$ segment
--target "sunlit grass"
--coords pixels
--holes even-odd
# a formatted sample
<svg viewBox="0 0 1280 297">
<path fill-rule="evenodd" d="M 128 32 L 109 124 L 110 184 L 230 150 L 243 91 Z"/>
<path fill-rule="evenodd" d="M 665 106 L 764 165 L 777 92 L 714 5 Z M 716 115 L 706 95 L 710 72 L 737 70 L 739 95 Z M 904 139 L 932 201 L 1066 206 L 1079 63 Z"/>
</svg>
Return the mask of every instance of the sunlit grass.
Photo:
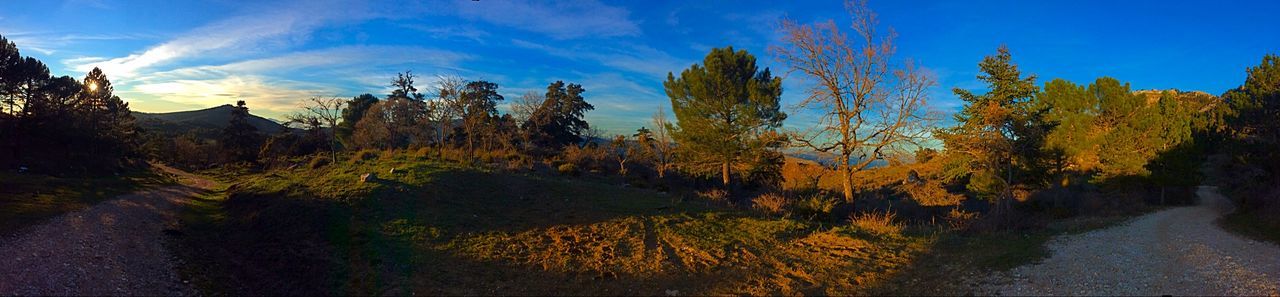
<svg viewBox="0 0 1280 297">
<path fill-rule="evenodd" d="M 1045 257 L 1043 243 L 1055 233 L 961 236 L 937 229 L 908 227 L 888 220 L 892 233 L 881 227 L 832 222 L 822 218 L 770 215 L 721 203 L 709 203 L 696 193 L 668 193 L 620 186 L 586 177 L 572 178 L 513 173 L 433 161 L 409 154 L 380 152 L 376 158 L 343 159 L 312 170 L 304 166 L 261 173 L 223 173 L 229 188 L 213 197 L 202 197 L 185 216 L 186 245 L 193 246 L 201 268 L 187 274 L 207 275 L 206 293 L 251 294 L 626 294 L 662 295 L 672 289 L 683 295 L 730 294 L 835 295 L 930 291 L 913 287 L 910 275 L 950 276 L 975 271 L 1006 269 Z M 929 266 L 930 259 L 943 259 L 968 266 Z M 378 179 L 361 184 L 360 175 L 374 172 Z"/>
</svg>

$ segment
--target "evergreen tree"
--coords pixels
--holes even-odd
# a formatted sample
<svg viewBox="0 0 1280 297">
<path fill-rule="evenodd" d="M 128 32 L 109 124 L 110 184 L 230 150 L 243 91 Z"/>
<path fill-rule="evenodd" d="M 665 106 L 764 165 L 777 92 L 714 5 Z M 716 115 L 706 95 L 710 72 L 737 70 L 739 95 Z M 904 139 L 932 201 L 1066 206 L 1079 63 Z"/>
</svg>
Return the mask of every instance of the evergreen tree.
<svg viewBox="0 0 1280 297">
<path fill-rule="evenodd" d="M 1235 133 L 1249 142 L 1273 145 L 1280 143 L 1280 119 L 1280 95 L 1280 55 L 1269 54 L 1264 57 L 1259 65 L 1248 69 L 1245 83 L 1239 87 L 1229 91 L 1223 96 L 1230 103 L 1232 112 L 1229 119 Z"/>
<path fill-rule="evenodd" d="M 771 162 L 776 159 L 763 157 L 777 143 L 760 135 L 779 128 L 787 115 L 780 111 L 781 79 L 772 76 L 768 68 L 761 71 L 756 67 L 756 58 L 745 51 L 734 51 L 732 47 L 713 49 L 705 58 L 702 65 L 695 64 L 682 72 L 679 78 L 670 72 L 664 85 L 676 115 L 678 128 L 671 132 L 689 169 L 709 175 L 718 170 L 723 185 L 730 185 L 732 171 L 751 168 L 754 163 L 761 161 Z"/>
<path fill-rule="evenodd" d="M 467 83 L 460 94 L 462 123 L 469 151 L 475 151 L 475 142 L 484 140 L 488 144 L 494 131 L 486 131 L 495 128 L 499 117 L 496 107 L 499 101 L 505 100 L 503 96 L 498 93 L 498 85 L 494 83 L 485 81 L 473 81 Z"/>
<path fill-rule="evenodd" d="M 335 131 L 336 137 L 346 146 L 352 146 L 351 139 L 353 133 L 356 125 L 362 118 L 367 110 L 380 100 L 372 94 L 365 93 L 355 97 L 348 101 L 342 112 L 341 119 Z"/>
<path fill-rule="evenodd" d="M 221 144 L 230 161 L 246 161 L 251 162 L 256 160 L 258 136 L 257 128 L 248 123 L 249 113 L 245 101 L 239 100 L 231 111 L 231 116 L 228 127 L 225 127 L 222 133 Z"/>
<path fill-rule="evenodd" d="M 529 131 L 531 140 L 540 147 L 558 151 L 568 144 L 578 144 L 584 141 L 583 136 L 590 128 L 589 123 L 584 120 L 585 112 L 594 110 L 594 106 L 586 102 L 582 95 L 585 90 L 578 84 L 566 84 L 560 80 L 548 85 L 542 104 L 533 112 L 528 121 L 522 127 Z"/>
<path fill-rule="evenodd" d="M 422 139 L 415 139 L 415 135 L 423 134 L 419 126 L 425 118 L 427 105 L 424 94 L 419 93 L 414 84 L 414 75 L 409 71 L 397 74 L 390 84 L 393 90 L 386 98 L 387 108 L 386 123 L 389 123 L 389 138 L 392 142 L 392 147 L 404 147 L 415 141 L 419 141 Z"/>
<path fill-rule="evenodd" d="M 0 35 L 0 104 L 4 104 L 0 109 L 0 114 L 7 113 L 12 115 L 16 105 L 16 95 L 18 91 L 20 78 L 22 58 L 18 49 L 14 43 Z M 4 133 L 3 128 L 0 128 L 0 133 Z M 0 120 L 5 119 L 0 116 Z"/>
<path fill-rule="evenodd" d="M 936 132 L 948 152 L 960 155 L 958 167 L 970 172 L 968 188 L 985 197 L 1005 201 L 1011 196 L 1012 186 L 1017 182 L 1015 172 L 1017 167 L 1029 164 L 1014 164 L 1019 159 L 1026 160 L 1018 155 L 1031 143 L 1038 143 L 1031 128 L 1035 114 L 1030 101 L 1039 88 L 1034 84 L 1035 76 L 1023 77 L 1016 65 L 1012 64 L 1010 52 L 1002 45 L 995 56 L 988 56 L 979 64 L 982 74 L 977 77 L 988 84 L 989 92 L 979 95 L 957 88 L 952 91 L 967 103 L 962 110 L 954 116 L 958 125 Z"/>
</svg>

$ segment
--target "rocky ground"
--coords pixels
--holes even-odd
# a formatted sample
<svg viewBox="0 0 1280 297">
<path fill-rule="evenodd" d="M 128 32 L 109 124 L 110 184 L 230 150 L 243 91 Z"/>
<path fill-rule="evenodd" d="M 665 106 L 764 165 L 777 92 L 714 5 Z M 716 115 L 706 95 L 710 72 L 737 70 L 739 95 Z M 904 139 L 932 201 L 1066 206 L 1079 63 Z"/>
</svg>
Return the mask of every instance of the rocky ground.
<svg viewBox="0 0 1280 297">
<path fill-rule="evenodd" d="M 1172 208 L 1138 217 L 1123 225 L 1055 239 L 1048 244 L 1053 256 L 1040 263 L 1023 266 L 990 277 L 979 294 L 996 295 L 1270 295 L 1280 295 L 1280 246 L 1248 239 L 1223 231 L 1214 221 L 1223 214 L 1232 211 L 1232 205 L 1212 187 L 1201 187 L 1198 193 L 1201 201 L 1197 206 Z"/>
</svg>

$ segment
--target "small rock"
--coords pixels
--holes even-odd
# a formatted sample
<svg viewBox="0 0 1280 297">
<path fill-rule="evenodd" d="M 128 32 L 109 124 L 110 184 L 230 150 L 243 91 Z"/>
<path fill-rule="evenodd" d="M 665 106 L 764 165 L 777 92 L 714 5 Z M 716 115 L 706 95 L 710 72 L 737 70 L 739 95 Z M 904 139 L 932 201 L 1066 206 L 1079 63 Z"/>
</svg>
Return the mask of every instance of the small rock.
<svg viewBox="0 0 1280 297">
<path fill-rule="evenodd" d="M 669 296 L 679 296 L 680 294 L 681 293 L 677 290 L 665 290 L 666 295 Z"/>
</svg>

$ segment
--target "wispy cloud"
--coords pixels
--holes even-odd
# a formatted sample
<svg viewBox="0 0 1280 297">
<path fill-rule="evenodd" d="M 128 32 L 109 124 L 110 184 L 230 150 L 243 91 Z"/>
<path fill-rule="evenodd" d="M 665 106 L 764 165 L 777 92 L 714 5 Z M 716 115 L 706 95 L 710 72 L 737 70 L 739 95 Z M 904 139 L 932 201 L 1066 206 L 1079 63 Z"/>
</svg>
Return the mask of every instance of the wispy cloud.
<svg viewBox="0 0 1280 297">
<path fill-rule="evenodd" d="M 476 28 L 472 26 L 461 26 L 457 25 L 441 26 L 430 26 L 418 24 L 404 24 L 402 27 L 422 32 L 427 34 L 433 38 L 438 39 L 442 39 L 459 38 L 471 40 L 479 42 L 484 42 L 484 38 L 491 35 L 487 32 Z"/>
<path fill-rule="evenodd" d="M 639 35 L 641 31 L 640 26 L 630 18 L 630 11 L 621 7 L 610 6 L 593 0 L 571 1 L 451 1 L 451 12 L 464 19 L 479 20 L 494 24 L 546 34 L 557 39 L 571 39 L 585 37 L 607 37 Z"/>
<path fill-rule="evenodd" d="M 266 48 L 287 46 L 305 41 L 311 32 L 322 26 L 336 22 L 362 20 L 376 16 L 358 5 L 336 1 L 315 1 L 275 7 L 263 7 L 259 13 L 231 17 L 190 31 L 176 38 L 140 52 L 123 57 L 100 60 L 73 66 L 75 70 L 85 72 L 97 66 L 113 77 L 128 78 L 137 76 L 140 70 L 169 64 L 200 55 L 213 54 L 225 55 L 260 51 Z"/>
<path fill-rule="evenodd" d="M 600 64 L 611 68 L 654 77 L 664 76 L 668 72 L 677 71 L 688 66 L 691 62 L 676 58 L 663 51 L 644 45 L 625 45 L 621 47 L 588 47 L 584 46 L 562 47 L 555 47 L 523 40 L 513 39 L 512 45 L 523 48 L 538 50 L 557 57 L 573 60 L 584 60 Z"/>
<path fill-rule="evenodd" d="M 15 32 L 6 34 L 6 38 L 15 43 L 20 49 L 38 52 L 44 55 L 51 55 L 68 46 L 85 41 L 100 41 L 133 40 L 153 39 L 158 38 L 156 35 L 135 33 L 129 34 L 94 34 L 43 32 Z"/>
</svg>

